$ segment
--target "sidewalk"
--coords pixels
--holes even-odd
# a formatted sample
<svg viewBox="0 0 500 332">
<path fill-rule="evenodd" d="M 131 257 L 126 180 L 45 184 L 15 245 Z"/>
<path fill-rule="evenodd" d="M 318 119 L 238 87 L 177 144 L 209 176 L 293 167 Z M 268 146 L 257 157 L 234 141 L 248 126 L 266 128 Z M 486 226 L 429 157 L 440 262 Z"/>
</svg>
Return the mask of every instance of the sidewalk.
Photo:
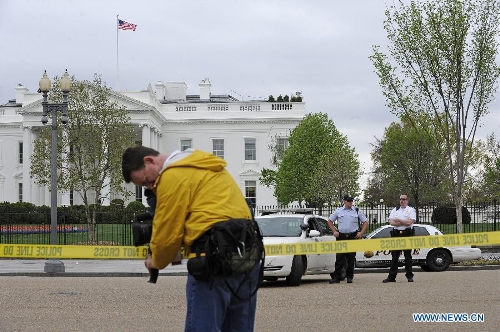
<svg viewBox="0 0 500 332">
<path fill-rule="evenodd" d="M 65 272 L 56 274 L 62 276 L 75 276 L 79 277 L 92 276 L 107 276 L 124 277 L 129 276 L 144 277 L 148 276 L 143 259 L 133 260 L 97 260 L 73 259 L 71 260 L 57 260 L 63 263 Z M 44 267 L 49 260 L 11 259 L 0 259 L 0 276 L 49 276 L 53 274 L 44 272 Z M 187 275 L 187 258 L 179 265 L 170 265 L 160 271 L 160 275 L 171 275 L 180 276 Z"/>
<path fill-rule="evenodd" d="M 10 259 L 0 259 L 0 276 L 44 276 L 85 277 L 147 277 L 148 273 L 144 266 L 143 260 L 79 260 L 75 259 L 71 260 L 60 260 L 64 265 L 65 272 L 57 273 L 48 273 L 44 272 L 45 265 L 50 260 Z M 184 259 L 180 265 L 170 265 L 160 271 L 160 275 L 181 276 L 187 275 L 187 259 Z M 500 265 L 464 266 L 455 266 L 451 265 L 447 271 L 493 270 L 500 270 Z M 388 268 L 356 268 L 356 273 L 387 273 Z M 420 267 L 414 267 L 415 272 L 420 271 Z"/>
</svg>

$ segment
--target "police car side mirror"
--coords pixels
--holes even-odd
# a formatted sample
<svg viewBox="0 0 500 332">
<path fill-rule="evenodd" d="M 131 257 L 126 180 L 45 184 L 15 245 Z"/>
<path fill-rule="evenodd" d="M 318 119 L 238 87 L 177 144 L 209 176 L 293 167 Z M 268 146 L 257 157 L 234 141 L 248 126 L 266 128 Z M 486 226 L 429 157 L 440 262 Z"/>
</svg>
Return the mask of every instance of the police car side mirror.
<svg viewBox="0 0 500 332">
<path fill-rule="evenodd" d="M 320 232 L 317 230 L 310 230 L 309 233 L 309 237 L 316 237 L 320 236 Z"/>
</svg>

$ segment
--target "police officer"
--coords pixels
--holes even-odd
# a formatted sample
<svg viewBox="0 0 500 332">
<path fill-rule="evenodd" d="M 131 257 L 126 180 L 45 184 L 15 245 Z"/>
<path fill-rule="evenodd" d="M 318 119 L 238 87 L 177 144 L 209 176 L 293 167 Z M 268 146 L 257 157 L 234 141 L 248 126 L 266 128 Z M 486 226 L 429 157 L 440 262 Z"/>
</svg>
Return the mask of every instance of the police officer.
<svg viewBox="0 0 500 332">
<path fill-rule="evenodd" d="M 353 208 L 353 197 L 346 195 L 343 198 L 343 207 L 336 209 L 334 213 L 329 217 L 328 224 L 337 240 L 352 240 L 361 238 L 368 228 L 369 222 L 366 216 L 357 208 Z M 347 262 L 346 273 L 347 283 L 353 283 L 355 260 L 356 252 L 351 253 L 336 253 L 335 271 L 331 275 L 332 279 L 328 282 L 331 284 L 340 282 L 342 278 L 342 272 Z M 334 221 L 338 221 L 338 230 L 333 223 Z M 359 221 L 363 224 L 362 229 L 359 231 Z"/>
<path fill-rule="evenodd" d="M 416 213 L 414 208 L 408 206 L 408 194 L 402 193 L 399 198 L 400 206 L 393 209 L 389 216 L 389 221 L 390 225 L 395 226 L 391 232 L 391 237 L 405 237 L 414 235 L 413 226 L 416 220 Z M 398 270 L 398 263 L 401 252 L 401 250 L 391 250 L 392 259 L 388 277 L 382 283 L 395 282 Z M 405 259 L 405 275 L 408 281 L 409 282 L 413 282 L 412 262 L 411 249 L 407 250 L 403 250 Z"/>
</svg>

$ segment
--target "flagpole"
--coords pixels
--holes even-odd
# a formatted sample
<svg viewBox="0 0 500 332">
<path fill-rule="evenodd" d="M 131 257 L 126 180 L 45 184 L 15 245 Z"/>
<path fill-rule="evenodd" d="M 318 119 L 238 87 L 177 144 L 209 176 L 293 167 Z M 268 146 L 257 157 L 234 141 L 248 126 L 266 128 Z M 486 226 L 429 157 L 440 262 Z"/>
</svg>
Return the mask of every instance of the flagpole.
<svg viewBox="0 0 500 332">
<path fill-rule="evenodd" d="M 118 40 L 119 32 L 118 25 L 119 15 L 117 15 L 116 26 L 116 31 L 117 35 L 116 42 L 116 63 L 117 77 L 116 90 L 117 92 L 120 88 L 119 77 L 119 60 L 118 51 L 119 53 Z"/>
</svg>

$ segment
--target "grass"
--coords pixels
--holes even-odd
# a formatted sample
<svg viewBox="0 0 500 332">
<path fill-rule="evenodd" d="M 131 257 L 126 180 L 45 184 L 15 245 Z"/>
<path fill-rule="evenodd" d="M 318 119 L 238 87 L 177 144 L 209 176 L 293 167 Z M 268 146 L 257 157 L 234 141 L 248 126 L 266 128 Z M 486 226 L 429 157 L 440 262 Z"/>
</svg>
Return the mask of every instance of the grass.
<svg viewBox="0 0 500 332">
<path fill-rule="evenodd" d="M 455 264 L 453 265 L 456 266 L 474 266 L 493 265 L 500 265 L 500 259 L 486 259 L 480 258 L 480 259 L 465 261 Z"/>
<path fill-rule="evenodd" d="M 99 224 L 95 226 L 95 239 L 92 244 L 89 239 L 89 232 L 67 233 L 57 233 L 58 244 L 63 245 L 123 245 L 128 246 L 132 245 L 132 232 L 130 224 Z M 9 244 L 50 244 L 50 233 L 37 233 L 33 234 L 0 234 L 0 243 Z M 78 227 L 83 225 L 74 225 Z"/>
</svg>

